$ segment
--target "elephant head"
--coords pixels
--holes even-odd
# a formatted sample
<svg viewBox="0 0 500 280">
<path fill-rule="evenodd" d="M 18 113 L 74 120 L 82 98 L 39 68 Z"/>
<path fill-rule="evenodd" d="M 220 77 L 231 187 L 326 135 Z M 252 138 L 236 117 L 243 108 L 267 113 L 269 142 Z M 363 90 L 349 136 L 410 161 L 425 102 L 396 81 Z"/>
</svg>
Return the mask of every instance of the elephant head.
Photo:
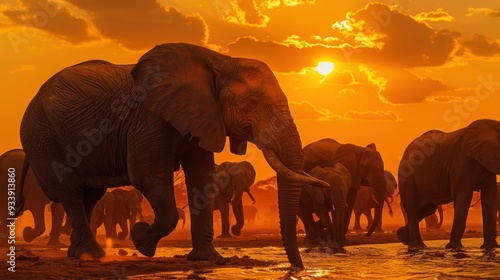
<svg viewBox="0 0 500 280">
<path fill-rule="evenodd" d="M 200 147 L 211 152 L 219 152 L 223 150 L 227 136 L 229 136 L 231 153 L 245 154 L 247 147 L 247 141 L 254 143 L 263 153 L 267 161 L 278 174 L 278 192 L 280 223 L 284 246 L 292 266 L 303 267 L 297 245 L 296 230 L 296 219 L 301 183 L 307 183 L 327 187 L 326 183 L 303 174 L 303 157 L 300 137 L 289 110 L 287 98 L 281 89 L 275 76 L 266 64 L 256 60 L 230 57 L 199 46 L 179 43 L 158 45 L 143 55 L 131 72 L 136 85 L 133 96 L 147 108 L 164 119 L 183 136 L 188 134 L 193 138 L 197 138 Z"/>
<path fill-rule="evenodd" d="M 491 172 L 496 174 L 500 174 L 500 122 L 494 120 L 484 119 L 472 122 L 471 124 L 463 129 L 461 140 L 461 148 L 467 156 L 479 162 L 483 166 Z"/>
<path fill-rule="evenodd" d="M 235 236 L 239 236 L 241 234 L 241 230 L 244 224 L 244 219 L 242 197 L 244 192 L 246 192 L 255 204 L 255 199 L 250 191 L 250 186 L 254 183 L 256 174 L 255 170 L 251 164 L 247 161 L 243 161 L 241 162 L 224 162 L 219 165 L 216 172 L 217 183 L 219 187 L 219 191 L 221 192 L 230 198 L 229 202 L 232 206 L 233 213 L 236 219 L 236 224 L 231 227 L 231 231 Z"/>
</svg>

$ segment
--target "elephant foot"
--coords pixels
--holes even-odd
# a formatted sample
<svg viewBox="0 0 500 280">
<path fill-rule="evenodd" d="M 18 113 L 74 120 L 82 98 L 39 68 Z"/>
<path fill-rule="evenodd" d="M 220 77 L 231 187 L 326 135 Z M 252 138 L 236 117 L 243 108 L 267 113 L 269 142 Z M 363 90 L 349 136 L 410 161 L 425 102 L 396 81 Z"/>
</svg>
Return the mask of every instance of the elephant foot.
<svg viewBox="0 0 500 280">
<path fill-rule="evenodd" d="M 69 247 L 67 252 L 67 256 L 70 257 L 75 258 L 79 258 L 83 256 L 85 254 L 89 256 L 94 259 L 100 259 L 104 257 L 106 255 L 104 251 L 100 245 L 92 238 L 93 239 L 86 242 L 85 241 L 81 242 L 77 245 L 73 242 Z"/>
<path fill-rule="evenodd" d="M 497 248 L 500 248 L 500 245 L 495 241 L 497 240 L 491 240 L 493 241 L 488 241 L 484 242 L 484 244 L 479 248 L 483 249 L 490 250 Z"/>
<path fill-rule="evenodd" d="M 451 241 L 447 244 L 446 243 L 445 249 L 459 250 L 460 251 L 464 249 L 464 247 L 461 242 L 462 241 L 453 241 L 449 240 Z"/>
<path fill-rule="evenodd" d="M 405 245 L 408 245 L 410 240 L 409 239 L 409 229 L 406 225 L 405 227 L 400 227 L 397 231 L 397 237 L 399 241 Z"/>
<path fill-rule="evenodd" d="M 29 226 L 23 229 L 23 237 L 26 242 L 29 243 L 35 239 L 35 238 L 39 236 L 44 232 L 41 232 L 41 233 L 37 231 L 33 228 Z"/>
<path fill-rule="evenodd" d="M 193 250 L 192 251 L 188 253 L 187 258 L 188 261 L 198 261 L 215 260 L 222 257 L 215 249 L 212 244 L 211 244 L 201 247 L 193 248 Z"/>
<path fill-rule="evenodd" d="M 152 258 L 155 254 L 157 244 L 161 238 L 160 234 L 153 232 L 152 227 L 148 224 L 144 222 L 139 222 L 134 225 L 131 231 L 131 235 L 134 245 L 139 252 L 144 255 Z"/>
<path fill-rule="evenodd" d="M 381 228 L 377 228 L 373 231 L 379 233 L 384 233 L 384 230 Z"/>
<path fill-rule="evenodd" d="M 428 247 L 423 243 L 422 239 L 417 241 L 413 241 L 408 243 L 408 250 L 411 251 L 420 251 Z"/>
<path fill-rule="evenodd" d="M 117 236 L 118 240 L 125 240 L 125 239 L 128 234 L 123 232 L 119 232 Z"/>
<path fill-rule="evenodd" d="M 233 236 L 228 233 L 224 233 L 220 235 L 215 238 L 233 238 Z"/>
<path fill-rule="evenodd" d="M 64 245 L 60 242 L 59 238 L 50 238 L 47 244 L 47 246 L 54 247 L 63 247 Z"/>
<path fill-rule="evenodd" d="M 241 227 L 234 225 L 231 228 L 231 232 L 232 232 L 234 236 L 240 236 L 242 227 Z"/>
</svg>

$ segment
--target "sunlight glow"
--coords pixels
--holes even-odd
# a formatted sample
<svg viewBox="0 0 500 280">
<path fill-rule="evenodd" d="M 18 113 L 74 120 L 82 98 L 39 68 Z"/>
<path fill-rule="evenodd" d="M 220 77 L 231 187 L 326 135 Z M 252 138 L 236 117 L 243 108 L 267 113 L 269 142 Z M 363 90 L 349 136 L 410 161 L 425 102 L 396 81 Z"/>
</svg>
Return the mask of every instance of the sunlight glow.
<svg viewBox="0 0 500 280">
<path fill-rule="evenodd" d="M 334 69 L 334 64 L 331 62 L 319 62 L 316 68 L 315 69 L 318 73 L 325 76 L 331 73 Z"/>
</svg>

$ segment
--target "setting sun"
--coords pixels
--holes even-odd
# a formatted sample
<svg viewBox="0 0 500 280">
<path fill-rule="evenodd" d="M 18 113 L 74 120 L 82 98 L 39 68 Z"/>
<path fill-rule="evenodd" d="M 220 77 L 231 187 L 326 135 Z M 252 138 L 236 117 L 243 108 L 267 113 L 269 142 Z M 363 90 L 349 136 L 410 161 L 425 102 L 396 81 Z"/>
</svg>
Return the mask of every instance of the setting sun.
<svg viewBox="0 0 500 280">
<path fill-rule="evenodd" d="M 334 64 L 331 62 L 319 62 L 316 68 L 315 69 L 318 73 L 325 76 L 331 73 L 334 69 Z"/>
</svg>

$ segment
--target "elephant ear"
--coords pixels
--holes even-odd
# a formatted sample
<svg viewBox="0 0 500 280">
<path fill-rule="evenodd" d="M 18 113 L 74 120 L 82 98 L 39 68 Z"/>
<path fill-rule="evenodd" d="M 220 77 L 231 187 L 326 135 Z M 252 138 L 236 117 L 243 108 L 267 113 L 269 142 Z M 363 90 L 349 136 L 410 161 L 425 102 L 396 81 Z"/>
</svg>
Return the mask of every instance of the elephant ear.
<svg viewBox="0 0 500 280">
<path fill-rule="evenodd" d="M 203 59 L 210 54 L 230 58 L 199 47 L 182 44 L 163 44 L 155 47 L 142 56 L 131 72 L 135 85 L 133 97 L 148 109 L 167 121 L 184 136 L 189 133 L 193 137 L 199 138 L 199 146 L 207 151 L 216 152 L 222 151 L 225 144 L 226 132 L 221 112 L 220 103 L 217 99 L 217 86 L 215 82 L 215 74 Z"/>
<path fill-rule="evenodd" d="M 229 162 L 224 162 L 217 166 L 216 173 L 216 184 L 218 185 L 219 189 L 220 192 L 225 194 L 231 197 L 233 193 L 233 189 L 232 188 L 230 172 L 231 166 L 232 164 Z"/>
<path fill-rule="evenodd" d="M 250 185 L 251 185 L 255 182 L 256 172 L 254 168 L 249 161 L 242 161 L 241 163 L 240 161 L 240 166 L 245 175 L 246 182 Z"/>
<path fill-rule="evenodd" d="M 462 149 L 466 155 L 478 161 L 483 166 L 490 171 L 496 174 L 500 174 L 500 122 L 492 120 L 478 120 L 471 123 L 468 127 L 464 128 L 462 136 Z"/>
</svg>

